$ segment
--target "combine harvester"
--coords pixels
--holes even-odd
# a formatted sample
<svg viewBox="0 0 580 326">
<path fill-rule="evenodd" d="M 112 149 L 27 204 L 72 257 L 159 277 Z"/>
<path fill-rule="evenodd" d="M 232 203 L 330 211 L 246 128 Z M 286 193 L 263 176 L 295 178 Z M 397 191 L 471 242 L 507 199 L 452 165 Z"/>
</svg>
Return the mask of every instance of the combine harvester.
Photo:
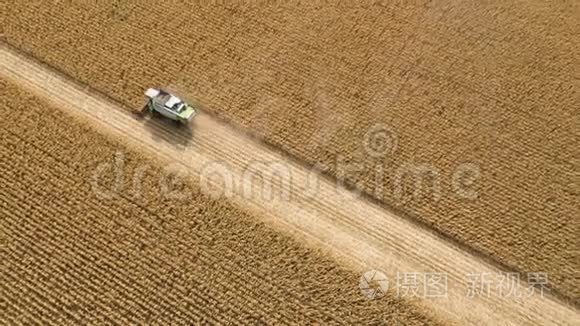
<svg viewBox="0 0 580 326">
<path fill-rule="evenodd" d="M 149 99 L 143 110 L 143 111 L 147 110 L 153 114 L 159 114 L 172 120 L 186 124 L 193 118 L 196 113 L 196 111 L 194 107 L 168 92 L 158 89 L 150 88 L 145 91 L 145 94 Z"/>
</svg>

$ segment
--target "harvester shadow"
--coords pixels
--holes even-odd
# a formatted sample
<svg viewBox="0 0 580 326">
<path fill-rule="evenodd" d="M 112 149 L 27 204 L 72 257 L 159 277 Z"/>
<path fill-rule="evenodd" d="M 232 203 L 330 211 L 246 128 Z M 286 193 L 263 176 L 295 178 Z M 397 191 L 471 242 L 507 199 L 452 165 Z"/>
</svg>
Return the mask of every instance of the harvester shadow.
<svg viewBox="0 0 580 326">
<path fill-rule="evenodd" d="M 165 142 L 170 144 L 179 149 L 183 149 L 187 147 L 191 144 L 193 136 L 193 130 L 192 126 L 188 124 L 184 124 L 158 116 L 153 116 L 149 114 L 141 114 L 136 115 L 136 119 L 142 121 L 144 126 L 152 135 L 154 140 L 158 142 Z"/>
</svg>

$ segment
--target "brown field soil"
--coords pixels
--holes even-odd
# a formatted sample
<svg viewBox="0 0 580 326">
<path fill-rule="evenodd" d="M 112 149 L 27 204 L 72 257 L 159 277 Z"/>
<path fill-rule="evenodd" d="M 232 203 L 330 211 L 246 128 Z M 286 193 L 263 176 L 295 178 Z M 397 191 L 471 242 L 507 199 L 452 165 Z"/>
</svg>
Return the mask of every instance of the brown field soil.
<svg viewBox="0 0 580 326">
<path fill-rule="evenodd" d="M 107 178 L 92 189 L 98 197 L 110 191 L 120 191 L 142 202 L 155 190 L 180 201 L 188 201 L 190 188 L 180 186 L 181 182 L 191 181 L 195 189 L 232 204 L 284 234 L 290 234 L 301 243 L 321 250 L 360 275 L 369 270 L 380 270 L 390 281 L 389 290 L 398 294 L 400 277 L 403 273 L 418 273 L 417 288 L 429 288 L 421 275 L 431 273 L 445 275 L 444 296 L 427 297 L 418 292 L 418 297 L 402 294 L 423 312 L 445 321 L 466 324 L 572 324 L 579 312 L 564 305 L 547 293 L 532 291 L 523 284 L 508 287 L 509 291 L 525 297 L 520 299 L 512 295 L 502 295 L 494 289 L 482 295 L 469 296 L 468 273 L 479 273 L 495 278 L 494 286 L 508 286 L 499 277 L 505 272 L 451 244 L 432 232 L 360 197 L 329 180 L 311 178 L 313 174 L 306 166 L 288 160 L 286 156 L 202 112 L 196 118 L 191 128 L 179 128 L 167 121 L 129 113 L 126 109 L 68 78 L 12 50 L 0 47 L 0 75 L 16 82 L 40 97 L 46 106 L 57 108 L 88 124 L 111 139 L 122 140 L 125 145 L 154 157 L 163 170 L 156 186 L 144 194 L 140 190 L 139 167 L 126 172 L 125 153 L 117 152 L 113 155 L 103 156 L 93 169 L 102 179 L 102 172 Z M 125 172 L 120 176 L 132 180 L 132 186 L 115 187 L 118 170 Z M 206 178 L 219 171 L 225 171 L 231 178 Z M 272 169 L 272 165 L 264 166 L 264 162 L 277 164 L 285 169 Z M 221 169 L 205 169 L 220 163 Z M 274 198 L 267 196 L 268 186 Z M 309 187 L 314 179 L 316 187 Z M 207 179 L 212 180 L 208 189 Z M 279 197 L 287 191 L 288 196 Z M 288 178 L 279 178 L 287 174 Z"/>
<path fill-rule="evenodd" d="M 159 193 L 158 179 L 163 170 L 158 162 L 90 128 L 86 122 L 70 117 L 65 112 L 2 78 L 0 85 L 0 174 L 1 181 L 0 206 L 1 271 L 0 276 L 0 324 L 31 323 L 174 323 L 178 322 L 247 323 L 259 321 L 270 323 L 340 323 L 349 324 L 370 323 L 433 324 L 422 312 L 388 294 L 378 300 L 368 300 L 358 291 L 359 274 L 343 268 L 318 251 L 306 248 L 292 239 L 272 230 L 227 202 L 214 200 L 202 194 L 195 183 L 182 184 L 192 195 L 185 200 L 171 200 Z M 125 176 L 132 176 L 143 167 L 139 196 L 132 192 L 114 192 L 109 199 L 98 196 L 91 183 L 93 173 L 106 158 L 113 158 L 122 152 Z M 125 177 L 120 189 L 133 189 L 132 179 Z M 111 174 L 104 174 L 103 183 L 112 182 Z"/>
<path fill-rule="evenodd" d="M 547 272 L 553 291 L 578 302 L 578 211 L 579 191 L 574 179 L 578 172 L 579 140 L 575 134 L 578 103 L 573 91 L 573 54 L 578 48 L 572 36 L 578 33 L 576 4 L 544 1 L 490 1 L 482 4 L 466 1 L 364 6 L 337 6 L 309 4 L 298 6 L 207 6 L 179 1 L 143 1 L 122 3 L 111 1 L 16 2 L 3 9 L 3 40 L 128 105 L 135 107 L 141 104 L 143 88 L 156 84 L 177 89 L 215 114 L 265 138 L 270 143 L 358 187 L 392 207 L 508 267 L 521 272 Z M 398 174 L 408 168 L 430 172 L 439 190 L 427 187 L 413 196 L 413 181 L 399 189 Z M 467 199 L 454 188 L 456 172 L 466 167 L 479 172 L 470 188 L 478 193 L 476 199 Z M 367 134 L 379 122 L 391 146 L 371 153 L 363 144 Z M 352 164 L 344 171 L 344 162 Z"/>
</svg>

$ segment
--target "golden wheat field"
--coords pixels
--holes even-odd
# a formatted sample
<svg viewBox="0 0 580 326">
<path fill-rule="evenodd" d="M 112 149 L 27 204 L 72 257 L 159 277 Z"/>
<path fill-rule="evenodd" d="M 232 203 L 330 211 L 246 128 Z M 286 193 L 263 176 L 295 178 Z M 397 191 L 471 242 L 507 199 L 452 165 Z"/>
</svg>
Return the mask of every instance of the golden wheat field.
<svg viewBox="0 0 580 326">
<path fill-rule="evenodd" d="M 195 184 L 185 183 L 193 196 L 178 204 L 156 192 L 159 176 L 163 171 L 156 161 L 94 131 L 83 121 L 76 120 L 13 84 L 3 80 L 1 101 L 2 125 L 1 172 L 3 189 L 0 204 L 4 213 L 0 223 L 3 241 L 2 306 L 2 323 L 226 323 L 377 323 L 432 324 L 431 320 L 415 308 L 395 298 L 370 303 L 360 295 L 356 286 L 359 276 L 339 266 L 319 253 L 256 222 L 228 203 L 218 202 L 200 193 Z M 103 162 L 114 162 L 121 154 L 123 159 L 123 188 L 106 199 L 93 188 L 92 174 Z M 133 191 L 132 176 L 144 166 L 139 196 Z M 103 174 L 102 187 L 107 185 L 109 174 Z"/>
<path fill-rule="evenodd" d="M 224 3 L 169 1 L 72 0 L 15 2 L 3 7 L 0 34 L 1 115 L 1 229 L 0 320 L 4 323 L 59 323 L 366 324 L 573 324 L 579 317 L 579 266 L 578 115 L 574 84 L 578 4 L 543 1 L 405 1 L 280 3 L 276 1 Z M 143 91 L 150 86 L 170 90 L 199 108 L 199 113 L 187 127 L 135 112 L 144 108 Z M 224 179 L 206 190 L 203 177 L 208 167 L 228 167 L 233 187 Z M 245 197 L 268 183 L 283 198 L 287 181 L 288 201 Z M 445 296 L 427 297 L 428 275 L 445 275 Z M 179 165 L 198 178 L 165 177 L 168 167 Z M 389 283 L 367 282 L 366 273 L 379 270 Z M 246 170 L 259 165 L 260 180 L 245 179 Z M 121 163 L 124 178 L 104 167 Z M 165 182 L 178 189 L 178 197 L 167 196 Z M 318 189 L 309 197 L 310 177 L 315 175 Z M 232 194 L 214 198 L 215 188 Z M 271 168 L 283 166 L 282 173 L 269 175 Z M 499 276 L 492 281 L 483 279 L 486 273 Z M 224 170 L 212 170 L 212 175 L 224 176 Z M 518 282 L 508 290 L 505 280 Z"/>
<path fill-rule="evenodd" d="M 161 85 L 180 89 L 214 113 L 264 137 L 269 142 L 384 201 L 389 205 L 514 270 L 549 273 L 553 288 L 570 299 L 578 296 L 576 248 L 577 193 L 572 182 L 578 148 L 573 132 L 577 106 L 572 87 L 573 14 L 568 5 L 534 1 L 526 5 L 496 1 L 478 5 L 459 0 L 456 4 L 361 6 L 223 6 L 195 5 L 179 1 L 163 2 L 152 12 L 150 2 L 121 3 L 114 1 L 76 1 L 57 4 L 20 2 L 7 8 L 4 37 L 6 41 L 132 107 L 140 105 L 143 85 Z M 410 165 L 422 167 L 436 178 L 438 197 L 430 187 L 414 197 L 414 191 L 397 190 L 398 171 Z M 456 173 L 468 167 L 479 177 L 471 189 L 480 194 L 475 201 L 455 193 L 453 182 Z M 383 128 L 392 146 L 371 156 L 363 146 L 367 133 Z M 340 170 L 341 161 L 354 163 L 345 171 Z"/>
</svg>

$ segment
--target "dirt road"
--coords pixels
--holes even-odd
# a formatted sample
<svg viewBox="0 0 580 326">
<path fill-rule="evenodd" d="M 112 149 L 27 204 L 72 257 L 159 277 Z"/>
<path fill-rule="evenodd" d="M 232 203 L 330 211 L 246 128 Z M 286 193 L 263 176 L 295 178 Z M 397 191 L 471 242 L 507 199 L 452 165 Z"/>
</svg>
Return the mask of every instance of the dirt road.
<svg viewBox="0 0 580 326">
<path fill-rule="evenodd" d="M 436 235 L 357 196 L 295 162 L 290 161 L 270 148 L 203 113 L 199 114 L 190 128 L 177 127 L 164 121 L 138 117 L 43 66 L 4 47 L 0 47 L 0 75 L 16 82 L 61 108 L 65 112 L 90 122 L 99 131 L 124 140 L 129 146 L 153 154 L 165 163 L 168 169 L 198 180 L 204 189 L 214 196 L 229 200 L 283 232 L 291 233 L 314 246 L 320 247 L 343 263 L 362 273 L 369 270 L 379 270 L 387 276 L 392 291 L 396 291 L 397 276 L 407 273 L 420 274 L 437 273 L 446 277 L 446 292 L 440 296 L 420 295 L 412 299 L 441 318 L 466 324 L 574 324 L 580 317 L 578 311 L 565 305 L 547 294 L 529 290 L 525 284 L 514 285 L 517 292 L 526 294 L 525 299 L 499 295 L 495 290 L 470 296 L 473 290 L 469 275 L 500 275 L 501 270 L 441 239 Z M 430 288 L 423 277 L 418 277 L 414 286 L 425 289 Z"/>
</svg>

